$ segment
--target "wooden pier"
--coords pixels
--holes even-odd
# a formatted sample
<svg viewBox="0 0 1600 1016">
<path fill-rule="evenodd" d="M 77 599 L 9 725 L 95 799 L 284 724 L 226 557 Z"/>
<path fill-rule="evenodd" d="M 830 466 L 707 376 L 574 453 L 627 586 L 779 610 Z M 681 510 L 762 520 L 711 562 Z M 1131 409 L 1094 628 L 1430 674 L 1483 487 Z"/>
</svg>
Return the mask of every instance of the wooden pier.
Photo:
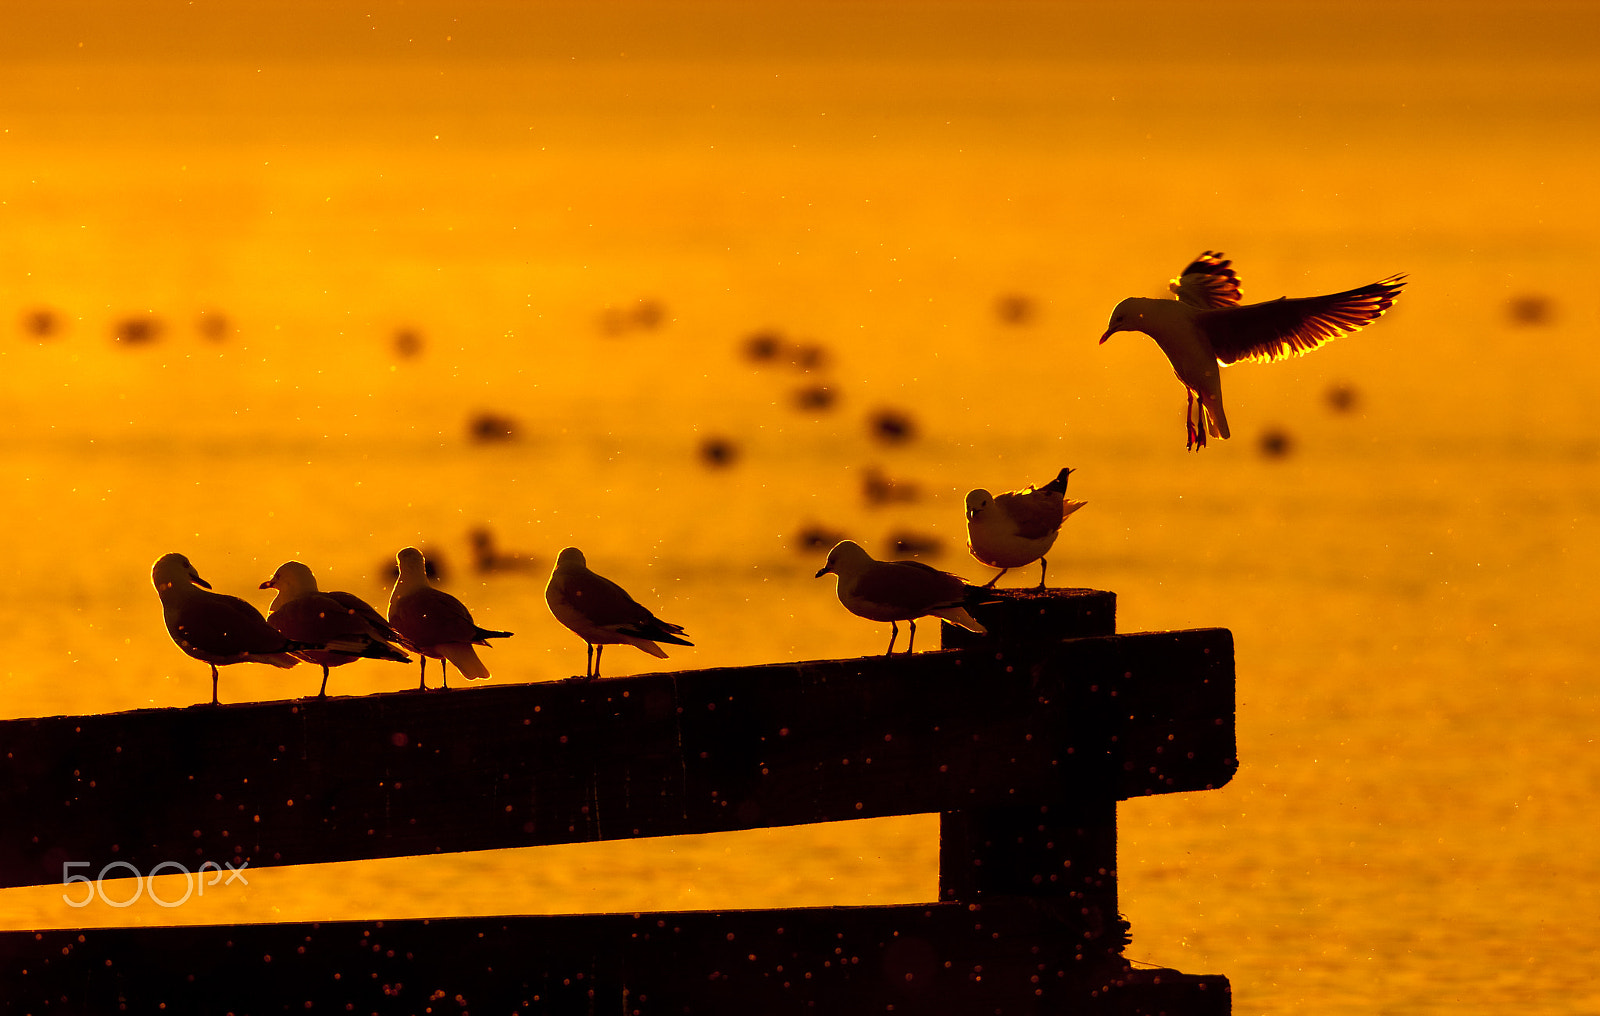
<svg viewBox="0 0 1600 1016">
<path fill-rule="evenodd" d="M 144 874 L 165 862 L 259 867 L 719 831 L 935 812 L 940 814 L 940 899 L 920 905 L 0 932 L 0 996 L 7 1011 L 40 1013 L 177 1012 L 868 1013 L 903 1012 L 1228 1014 L 1232 1005 L 1226 978 L 1134 969 L 1121 956 L 1129 931 L 1117 908 L 1115 802 L 1131 797 L 1221 787 L 1235 772 L 1233 639 L 1224 629 L 1114 635 L 1114 595 L 1089 590 L 1011 591 L 978 611 L 991 636 L 944 627 L 946 651 L 603 679 L 0 722 L 0 886 L 61 884 L 66 861 L 92 873 L 117 860 Z"/>
</svg>

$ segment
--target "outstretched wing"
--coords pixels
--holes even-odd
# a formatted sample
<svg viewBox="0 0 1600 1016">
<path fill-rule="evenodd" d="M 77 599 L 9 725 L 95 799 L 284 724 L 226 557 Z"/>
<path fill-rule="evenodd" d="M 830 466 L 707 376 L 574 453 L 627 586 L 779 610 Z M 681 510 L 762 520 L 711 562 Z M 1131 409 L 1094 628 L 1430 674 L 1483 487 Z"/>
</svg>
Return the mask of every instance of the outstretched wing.
<svg viewBox="0 0 1600 1016">
<path fill-rule="evenodd" d="M 1220 252 L 1205 251 L 1185 267 L 1178 277 L 1171 281 L 1170 288 L 1181 302 L 1202 310 L 1211 310 L 1238 306 L 1242 300 L 1238 277 L 1231 267 L 1231 262 Z"/>
<path fill-rule="evenodd" d="M 1194 323 L 1206 334 L 1219 360 L 1227 365 L 1245 359 L 1267 362 L 1301 354 L 1322 346 L 1338 336 L 1359 330 L 1387 312 L 1405 283 L 1403 273 L 1354 290 L 1325 296 L 1293 299 L 1282 298 L 1269 302 L 1200 313 Z"/>
</svg>

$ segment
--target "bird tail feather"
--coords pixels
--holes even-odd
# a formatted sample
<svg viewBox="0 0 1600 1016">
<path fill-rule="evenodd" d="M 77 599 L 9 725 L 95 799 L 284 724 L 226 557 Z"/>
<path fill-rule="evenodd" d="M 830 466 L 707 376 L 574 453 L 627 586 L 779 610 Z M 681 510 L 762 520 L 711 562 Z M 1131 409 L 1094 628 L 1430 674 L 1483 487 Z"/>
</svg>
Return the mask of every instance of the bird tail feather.
<svg viewBox="0 0 1600 1016">
<path fill-rule="evenodd" d="M 984 634 L 988 631 L 984 626 L 969 614 L 965 608 L 957 606 L 940 609 L 932 612 L 933 616 L 940 617 L 977 634 Z"/>
<path fill-rule="evenodd" d="M 437 647 L 443 659 L 454 665 L 463 676 L 471 680 L 487 679 L 491 676 L 488 668 L 477 655 L 471 645 L 463 643 L 452 643 Z"/>
<path fill-rule="evenodd" d="M 1049 491 L 1060 494 L 1064 494 L 1068 486 L 1068 480 L 1069 474 L 1074 471 L 1069 468 L 1063 468 L 1059 473 L 1056 478 L 1045 485 L 1040 489 Z"/>
<path fill-rule="evenodd" d="M 1230 434 L 1220 397 L 1203 392 L 1200 397 L 1201 413 L 1204 423 L 1208 423 L 1209 435 L 1228 440 Z"/>
</svg>

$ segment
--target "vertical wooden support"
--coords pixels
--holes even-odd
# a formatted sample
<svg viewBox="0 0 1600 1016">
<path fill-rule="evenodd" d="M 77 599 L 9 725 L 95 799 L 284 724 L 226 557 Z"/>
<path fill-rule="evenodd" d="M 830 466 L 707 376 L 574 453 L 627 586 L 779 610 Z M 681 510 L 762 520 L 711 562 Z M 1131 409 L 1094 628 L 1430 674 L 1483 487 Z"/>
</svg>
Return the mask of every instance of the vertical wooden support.
<svg viewBox="0 0 1600 1016">
<path fill-rule="evenodd" d="M 976 904 L 1025 900 L 1077 930 L 1079 956 L 1109 957 L 1119 952 L 1127 940 L 1127 927 L 1118 914 L 1116 870 L 1116 798 L 1107 785 L 1094 788 L 1062 787 L 1058 799 L 1048 804 L 984 807 L 940 813 L 940 901 Z M 942 648 L 992 649 L 1000 659 L 1029 647 L 1068 638 L 1115 634 L 1115 594 L 1086 590 L 999 590 L 994 600 L 971 611 L 989 631 L 980 635 L 948 623 L 941 624 Z"/>
</svg>

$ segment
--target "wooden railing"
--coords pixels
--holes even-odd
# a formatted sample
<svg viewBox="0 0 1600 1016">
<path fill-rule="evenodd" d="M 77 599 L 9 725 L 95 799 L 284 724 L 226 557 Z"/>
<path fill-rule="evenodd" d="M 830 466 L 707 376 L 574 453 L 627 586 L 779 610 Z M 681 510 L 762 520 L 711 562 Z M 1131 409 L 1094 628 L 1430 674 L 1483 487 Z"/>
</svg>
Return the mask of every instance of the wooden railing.
<svg viewBox="0 0 1600 1016">
<path fill-rule="evenodd" d="M 1236 770 L 1232 636 L 1224 629 L 1114 635 L 1114 596 L 1086 589 L 1005 594 L 977 611 L 990 636 L 945 626 L 946 651 L 619 678 L 7 721 L 0 726 L 0 886 L 60 884 L 68 861 L 90 874 L 115 861 L 146 874 L 165 862 L 228 869 L 723 831 L 919 813 L 940 813 L 940 899 L 920 905 L 0 932 L 0 996 L 19 1012 L 192 1011 L 739 1013 L 991 1012 L 1229 1013 L 1226 978 L 1134 969 L 1121 956 L 1128 930 L 1117 909 L 1115 816 L 1118 799 L 1222 786 Z"/>
</svg>

